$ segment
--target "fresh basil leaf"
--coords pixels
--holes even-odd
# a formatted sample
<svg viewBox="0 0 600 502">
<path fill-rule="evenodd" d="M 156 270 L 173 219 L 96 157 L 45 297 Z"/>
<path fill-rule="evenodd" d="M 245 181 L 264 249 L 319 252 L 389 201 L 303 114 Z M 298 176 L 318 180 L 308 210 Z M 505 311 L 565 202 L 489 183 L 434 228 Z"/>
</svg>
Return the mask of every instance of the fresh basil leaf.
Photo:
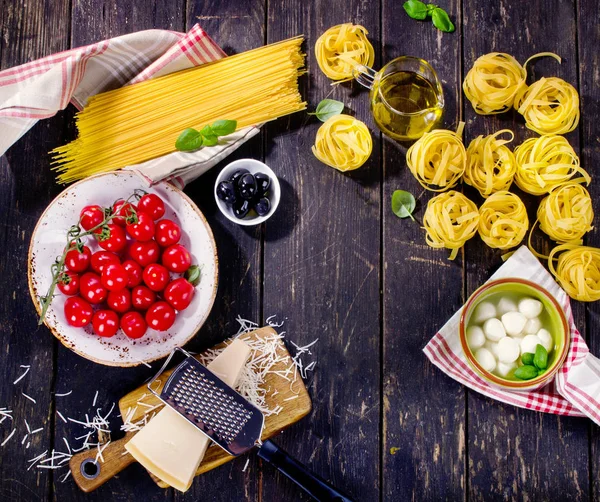
<svg viewBox="0 0 600 502">
<path fill-rule="evenodd" d="M 402 5 L 407 14 L 413 19 L 421 20 L 425 20 L 427 16 L 429 11 L 426 5 L 422 1 L 418 0 L 408 0 Z"/>
<path fill-rule="evenodd" d="M 430 3 L 426 5 L 427 13 L 428 16 L 430 16 L 435 9 L 439 7 L 438 6 Z"/>
<path fill-rule="evenodd" d="M 434 26 L 439 30 L 443 32 L 454 32 L 455 28 L 448 15 L 446 11 L 438 7 L 439 8 L 434 9 L 431 15 Z"/>
<path fill-rule="evenodd" d="M 207 124 L 200 132 L 203 137 L 203 146 L 215 146 L 218 142 L 218 136 L 214 132 L 213 128 Z"/>
<path fill-rule="evenodd" d="M 522 380 L 529 380 L 537 377 L 538 373 L 537 368 L 531 365 L 525 365 L 516 369 L 514 376 Z"/>
<path fill-rule="evenodd" d="M 180 135 L 177 139 L 175 145 L 176 149 L 180 151 L 191 151 L 199 149 L 203 144 L 203 140 L 202 136 L 200 132 L 192 128 L 186 128 Z"/>
<path fill-rule="evenodd" d="M 191 265 L 185 274 L 185 278 L 194 286 L 198 285 L 201 279 L 201 268 L 197 265 Z"/>
<path fill-rule="evenodd" d="M 406 191 L 402 190 L 397 190 L 393 192 L 391 206 L 392 204 L 392 211 L 400 218 L 405 218 L 410 217 L 414 222 L 415 220 L 411 213 L 415 210 L 416 202 L 414 196 L 410 193 Z"/>
<path fill-rule="evenodd" d="M 218 136 L 225 136 L 231 134 L 236 131 L 237 125 L 237 120 L 217 120 L 210 126 L 214 134 Z"/>
<path fill-rule="evenodd" d="M 534 354 L 532 353 L 523 353 L 521 357 L 521 362 L 525 365 L 533 365 L 534 358 Z"/>
<path fill-rule="evenodd" d="M 344 108 L 344 103 L 336 100 L 330 99 L 323 99 L 318 105 L 314 113 L 309 113 L 309 115 L 316 115 L 319 120 L 323 122 L 327 121 L 331 117 L 338 115 L 342 113 Z"/>
<path fill-rule="evenodd" d="M 546 370 L 548 363 L 548 353 L 544 346 L 537 344 L 535 354 L 533 360 L 533 364 L 540 370 Z"/>
</svg>

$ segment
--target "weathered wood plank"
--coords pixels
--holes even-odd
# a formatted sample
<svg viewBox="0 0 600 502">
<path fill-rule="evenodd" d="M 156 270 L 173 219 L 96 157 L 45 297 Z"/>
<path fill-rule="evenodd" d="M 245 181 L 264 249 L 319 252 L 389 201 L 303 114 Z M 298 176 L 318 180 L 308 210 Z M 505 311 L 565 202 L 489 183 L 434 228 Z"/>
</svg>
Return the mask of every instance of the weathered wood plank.
<svg viewBox="0 0 600 502">
<path fill-rule="evenodd" d="M 463 302 L 461 255 L 453 262 L 449 261 L 447 250 L 432 250 L 426 246 L 424 233 L 420 226 L 425 207 L 432 194 L 424 192 L 406 166 L 403 148 L 388 140 L 384 144 L 384 196 L 383 200 L 384 244 L 384 408 L 382 466 L 384 500 L 462 500 L 465 484 L 465 440 L 464 389 L 428 362 L 421 350 L 434 334 Z M 456 33 L 442 34 L 428 22 L 420 22 L 410 19 L 399 2 L 384 0 L 383 32 L 384 62 L 406 54 L 423 58 L 432 64 L 443 84 L 446 104 L 443 126 L 452 129 L 457 126 L 460 110 L 460 71 L 461 27 L 458 21 Z M 405 189 L 419 197 L 416 213 L 417 223 L 399 219 L 390 211 L 393 190 Z M 459 3 L 453 2 L 448 11 L 454 21 L 459 17 Z"/>
<path fill-rule="evenodd" d="M 349 21 L 364 25 L 377 47 L 379 36 L 379 9 L 377 3 L 356 1 L 317 1 L 288 0 L 269 3 L 267 36 L 269 43 L 299 34 L 305 34 L 309 75 L 302 79 L 301 92 L 312 109 L 326 96 L 344 101 L 351 112 L 371 126 L 374 143 L 373 155 L 361 169 L 349 175 L 342 174 L 318 162 L 309 151 L 320 123 L 302 112 L 269 125 L 266 162 L 278 175 L 282 184 L 282 202 L 277 212 L 266 224 L 264 291 L 264 317 L 276 313 L 280 319 L 288 318 L 285 326 L 289 339 L 300 345 L 319 339 L 312 354 L 318 360 L 312 385 L 313 412 L 309 417 L 283 434 L 278 442 L 283 448 L 358 500 L 377 500 L 380 491 L 379 470 L 380 356 L 379 278 L 380 274 L 380 187 L 379 133 L 372 128 L 366 96 L 356 86 L 344 85 L 332 88 L 329 81 L 318 68 L 314 55 L 315 40 L 330 26 Z M 265 464 L 263 468 L 263 501 L 306 500 L 297 487 Z"/>
<path fill-rule="evenodd" d="M 529 497 L 547 500 L 585 499 L 589 496 L 587 443 L 588 439 L 586 420 L 562 418 L 521 410 L 497 402 L 470 391 L 468 395 L 468 424 L 467 443 L 469 472 L 468 497 L 475 500 L 499 500 L 518 497 Z M 507 52 L 522 63 L 530 56 L 538 52 L 547 51 L 555 52 L 564 58 L 562 66 L 549 58 L 537 60 L 529 65 L 529 83 L 543 76 L 559 76 L 577 86 L 576 34 L 573 3 L 563 1 L 539 2 L 479 2 L 472 0 L 463 0 L 464 46 L 464 74 L 468 71 L 477 57 L 492 51 Z M 466 122 L 465 145 L 481 133 L 485 135 L 507 128 L 515 132 L 514 147 L 535 134 L 525 128 L 524 120 L 515 112 L 485 117 L 476 114 L 465 97 L 464 110 Z M 489 248 L 476 236 L 466 246 L 466 281 L 468 295 L 481 285 L 502 262 L 502 251 Z M 541 198 L 524 194 L 513 185 L 511 189 L 522 197 L 529 210 L 530 224 L 535 221 L 535 214 Z M 464 191 L 478 206 L 484 201 L 475 190 L 469 187 Z M 580 329 L 584 331 L 584 316 L 581 307 L 574 304 L 576 316 Z M 539 250 L 548 250 L 548 239 L 537 238 L 534 243 Z M 578 147 L 579 131 L 567 135 L 574 147 Z M 543 11 L 553 15 L 540 15 Z"/>
</svg>

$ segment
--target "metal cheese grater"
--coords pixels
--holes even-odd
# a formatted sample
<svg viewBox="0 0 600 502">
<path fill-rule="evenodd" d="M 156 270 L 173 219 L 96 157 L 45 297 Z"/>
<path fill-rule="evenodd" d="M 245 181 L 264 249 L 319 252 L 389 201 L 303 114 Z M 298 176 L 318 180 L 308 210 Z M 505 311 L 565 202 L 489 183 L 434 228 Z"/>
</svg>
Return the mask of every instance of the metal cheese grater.
<svg viewBox="0 0 600 502">
<path fill-rule="evenodd" d="M 256 445 L 260 438 L 263 426 L 264 418 L 260 410 L 253 405 L 220 379 L 183 349 L 176 348 L 171 354 L 157 374 L 148 384 L 148 389 L 162 401 L 180 414 L 218 445 L 231 455 L 237 456 L 247 451 Z M 176 351 L 183 353 L 187 358 L 175 368 L 159 394 L 152 388 L 152 384 L 159 378 Z"/>
</svg>

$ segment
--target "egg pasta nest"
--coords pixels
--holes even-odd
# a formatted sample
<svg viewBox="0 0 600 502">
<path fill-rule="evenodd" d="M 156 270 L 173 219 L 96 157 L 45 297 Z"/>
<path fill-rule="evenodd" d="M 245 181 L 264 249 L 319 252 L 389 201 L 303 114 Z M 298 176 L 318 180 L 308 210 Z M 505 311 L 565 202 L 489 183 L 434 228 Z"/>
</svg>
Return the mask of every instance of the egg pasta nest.
<svg viewBox="0 0 600 502">
<path fill-rule="evenodd" d="M 584 302 L 588 302 L 600 300 L 600 249 L 592 247 L 569 244 L 564 244 L 554 248 L 548 258 L 549 269 L 561 286 L 571 298 Z M 557 261 L 556 268 L 553 261 Z"/>
<path fill-rule="evenodd" d="M 525 205 L 517 195 L 507 191 L 499 191 L 490 196 L 482 205 L 479 210 L 480 218 L 478 230 L 481 238 L 490 248 L 507 249 L 520 245 L 525 236 L 529 226 L 529 222 Z"/>
</svg>

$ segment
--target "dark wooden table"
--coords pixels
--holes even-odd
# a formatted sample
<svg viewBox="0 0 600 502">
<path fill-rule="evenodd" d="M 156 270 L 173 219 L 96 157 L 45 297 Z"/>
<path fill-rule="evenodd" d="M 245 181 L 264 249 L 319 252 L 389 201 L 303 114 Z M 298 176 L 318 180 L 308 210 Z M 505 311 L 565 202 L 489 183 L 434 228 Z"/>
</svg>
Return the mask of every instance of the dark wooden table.
<svg viewBox="0 0 600 502">
<path fill-rule="evenodd" d="M 4 69 L 66 49 L 137 30 L 160 28 L 183 31 L 198 22 L 226 51 L 234 53 L 304 33 L 310 73 L 302 82 L 302 93 L 312 107 L 327 95 L 341 100 L 373 129 L 374 151 L 365 167 L 345 176 L 319 163 L 310 151 L 319 123 L 302 113 L 272 123 L 233 156 L 262 159 L 276 171 L 283 185 L 283 200 L 277 213 L 264 226 L 247 229 L 235 226 L 218 214 L 211 192 L 220 165 L 185 189 L 207 216 L 216 237 L 221 267 L 218 297 L 210 317 L 192 345 L 203 348 L 235 332 L 237 315 L 262 322 L 273 313 L 285 320 L 290 339 L 301 345 L 319 337 L 316 353 L 318 363 L 311 386 L 314 412 L 280 436 L 279 444 L 360 501 L 449 500 L 598 500 L 600 430 L 588 420 L 544 415 L 507 406 L 468 391 L 428 363 L 421 350 L 438 328 L 501 263 L 500 253 L 486 248 L 477 237 L 451 263 L 447 253 L 427 248 L 420 225 L 394 217 L 389 206 L 392 190 L 403 188 L 420 195 L 420 188 L 405 166 L 404 149 L 379 135 L 369 114 L 367 94 L 355 85 L 331 86 L 316 64 L 312 49 L 318 36 L 331 25 L 351 21 L 366 26 L 376 49 L 376 66 L 407 53 L 430 60 L 442 78 L 447 102 L 445 125 L 454 128 L 460 119 L 466 120 L 466 140 L 507 127 L 516 131 L 515 145 L 530 135 L 518 116 L 477 117 L 461 92 L 462 78 L 478 56 L 491 51 L 509 52 L 520 61 L 539 51 L 552 51 L 564 57 L 561 66 L 549 58 L 532 64 L 533 77 L 557 75 L 574 84 L 581 94 L 581 125 L 568 136 L 590 174 L 600 173 L 600 30 L 597 0 L 443 1 L 457 27 L 455 34 L 441 34 L 429 24 L 408 19 L 399 0 L 224 0 L 220 1 L 94 0 L 3 0 L 0 9 L 0 68 Z M 37 320 L 27 289 L 27 252 L 32 229 L 47 204 L 61 191 L 49 169 L 48 151 L 74 137 L 72 109 L 39 123 L 0 159 L 0 406 L 12 407 L 19 434 L 0 450 L 0 500 L 136 500 L 277 501 L 307 500 L 292 484 L 251 454 L 249 468 L 242 473 L 246 458 L 238 459 L 196 480 L 188 494 L 159 489 L 138 464 L 87 497 L 53 470 L 26 469 L 28 460 L 46 449 L 63 447 L 62 437 L 73 437 L 73 424 L 63 424 L 56 412 L 78 417 L 90 410 L 96 388 L 101 390 L 97 406 L 105 408 L 148 377 L 151 370 L 109 368 L 94 364 L 63 348 Z M 600 353 L 600 307 L 575 303 L 576 319 L 593 352 Z M 44 431 L 34 436 L 29 450 L 20 444 L 25 420 Z M 20 365 L 32 365 L 31 373 L 16 387 L 12 382 L 21 372 Z M 600 231 L 594 230 L 586 240 L 599 246 Z M 600 187 L 591 185 L 597 214 Z M 423 195 L 416 214 L 420 215 L 430 193 Z M 57 399 L 53 394 L 73 389 L 73 394 Z M 21 390 L 37 399 L 36 406 L 21 395 Z M 6 423 L 0 427 L 0 441 L 7 435 Z M 113 429 L 118 431 L 119 419 L 113 419 Z"/>
</svg>

